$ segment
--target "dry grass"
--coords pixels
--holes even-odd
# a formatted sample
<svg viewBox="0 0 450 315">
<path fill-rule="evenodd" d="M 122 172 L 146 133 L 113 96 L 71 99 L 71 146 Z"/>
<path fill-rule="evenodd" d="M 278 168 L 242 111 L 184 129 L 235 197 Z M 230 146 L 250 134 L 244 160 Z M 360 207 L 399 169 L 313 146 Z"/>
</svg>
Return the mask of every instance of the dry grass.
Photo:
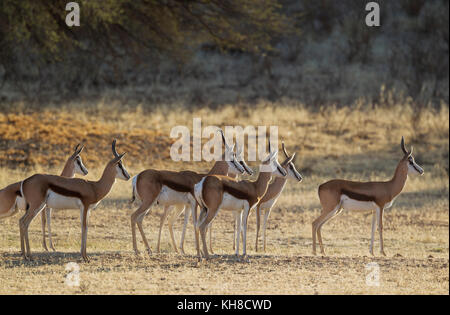
<svg viewBox="0 0 450 315">
<path fill-rule="evenodd" d="M 84 294 L 113 293 L 265 294 L 349 293 L 362 294 L 449 294 L 449 262 L 448 105 L 436 110 L 424 107 L 419 114 L 408 104 L 379 108 L 360 106 L 341 108 L 328 108 L 312 111 L 298 104 L 262 104 L 255 106 L 227 106 L 216 110 L 199 109 L 192 112 L 179 108 L 174 112 L 168 109 L 146 110 L 144 106 L 122 109 L 115 106 L 68 106 L 62 110 L 49 108 L 39 113 L 20 114 L 16 111 L 0 114 L 0 162 L 0 187 L 38 171 L 58 172 L 65 157 L 76 142 L 83 140 L 87 147 L 83 155 L 92 180 L 99 175 L 103 165 L 110 157 L 109 147 L 111 138 L 118 137 L 120 150 L 131 151 L 124 162 L 133 176 L 146 167 L 203 170 L 209 167 L 208 163 L 185 163 L 163 162 L 172 141 L 168 136 L 171 127 L 178 125 L 191 126 L 193 117 L 201 117 L 204 125 L 278 125 L 280 134 L 290 150 L 299 152 L 298 168 L 306 176 L 303 183 L 289 183 L 273 212 L 268 226 L 268 248 L 266 253 L 254 253 L 255 218 L 252 214 L 249 225 L 249 263 L 236 261 L 232 254 L 232 219 L 229 213 L 221 213 L 214 224 L 215 257 L 210 261 L 198 264 L 194 257 L 193 234 L 189 226 L 186 245 L 187 256 L 176 255 L 170 247 L 168 231 L 164 228 L 162 240 L 162 254 L 149 257 L 135 257 L 132 251 L 129 217 L 136 206 L 127 204 L 131 194 L 130 183 L 117 182 L 108 198 L 92 213 L 88 241 L 88 252 L 93 260 L 87 265 L 79 259 L 80 231 L 78 210 L 54 213 L 53 230 L 57 253 L 44 253 L 41 248 L 40 220 L 36 219 L 30 227 L 31 245 L 36 257 L 33 262 L 25 262 L 18 253 L 19 246 L 17 216 L 2 221 L 0 237 L 0 293 L 80 293 Z M 414 146 L 416 159 L 427 172 L 422 178 L 411 178 L 392 209 L 386 212 L 384 237 L 387 257 L 369 257 L 370 217 L 368 213 L 345 213 L 324 226 L 323 233 L 327 257 L 311 257 L 311 223 L 319 213 L 317 185 L 333 177 L 366 180 L 385 180 L 391 177 L 396 164 L 401 156 L 399 142 L 401 134 Z M 81 265 L 81 286 L 72 288 L 65 285 L 65 265 L 73 260 Z M 156 244 L 160 210 L 155 210 L 144 221 L 145 230 L 153 248 Z M 366 264 L 374 261 L 380 265 L 382 284 L 378 287 L 366 286 Z M 176 226 L 176 236 L 179 240 L 182 222 L 181 217 Z"/>
</svg>

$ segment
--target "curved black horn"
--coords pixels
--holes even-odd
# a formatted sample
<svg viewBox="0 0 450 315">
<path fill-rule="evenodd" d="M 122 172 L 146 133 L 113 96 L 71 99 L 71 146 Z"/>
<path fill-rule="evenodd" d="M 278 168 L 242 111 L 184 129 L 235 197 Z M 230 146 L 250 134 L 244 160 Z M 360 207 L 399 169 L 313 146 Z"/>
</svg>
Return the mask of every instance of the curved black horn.
<svg viewBox="0 0 450 315">
<path fill-rule="evenodd" d="M 288 157 L 289 159 L 289 155 L 285 147 L 284 142 L 282 142 L 282 149 L 287 159 Z"/>
<path fill-rule="evenodd" d="M 114 156 L 118 158 L 119 156 L 119 155 L 116 150 L 116 144 L 117 140 L 115 138 L 112 143 L 112 152 Z"/>
<path fill-rule="evenodd" d="M 295 153 L 289 158 L 288 163 L 288 164 L 292 162 L 293 162 L 296 157 L 296 153 Z"/>
<path fill-rule="evenodd" d="M 405 155 L 408 155 L 409 153 L 406 148 L 405 143 L 404 137 L 402 135 L 401 144 L 401 148 Z"/>
<path fill-rule="evenodd" d="M 74 152 L 77 152 L 79 147 L 81 144 L 82 143 L 78 143 L 74 148 Z"/>
</svg>

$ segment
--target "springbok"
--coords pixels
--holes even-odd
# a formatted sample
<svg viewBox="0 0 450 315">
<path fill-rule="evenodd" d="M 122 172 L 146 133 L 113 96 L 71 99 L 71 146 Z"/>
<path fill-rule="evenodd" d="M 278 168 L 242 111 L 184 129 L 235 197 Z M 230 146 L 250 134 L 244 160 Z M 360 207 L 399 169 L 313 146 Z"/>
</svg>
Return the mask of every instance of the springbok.
<svg viewBox="0 0 450 315">
<path fill-rule="evenodd" d="M 25 210 L 26 208 L 25 202 L 20 193 L 20 189 L 21 181 L 8 186 L 0 191 L 0 220 L 15 215 L 20 210 Z M 62 171 L 61 176 L 71 178 L 75 176 L 76 173 L 84 176 L 88 174 L 88 171 L 83 163 L 80 155 L 84 147 L 83 145 L 81 148 L 79 143 L 75 148 L 73 153 L 67 160 Z M 46 244 L 45 228 L 46 222 L 46 215 L 48 226 L 50 247 L 55 250 L 52 242 L 51 233 L 50 218 L 52 209 L 47 208 L 42 213 L 42 230 L 43 240 L 42 244 L 45 250 L 48 251 Z"/>
<path fill-rule="evenodd" d="M 392 206 L 395 199 L 402 191 L 406 183 L 408 175 L 423 175 L 424 171 L 415 161 L 412 155 L 413 146 L 409 152 L 406 150 L 404 138 L 402 136 L 401 143 L 401 148 L 404 155 L 397 165 L 393 178 L 385 182 L 358 182 L 335 179 L 320 185 L 318 191 L 320 201 L 322 208 L 321 214 L 312 224 L 313 250 L 313 254 L 316 255 L 316 234 L 318 238 L 322 254 L 325 255 L 324 249 L 322 244 L 321 229 L 324 224 L 344 210 L 371 210 L 373 214 L 371 235 L 370 252 L 373 256 L 373 249 L 375 226 L 377 221 L 380 241 L 380 254 L 386 255 L 384 251 L 382 230 L 383 232 L 383 211 Z"/>
<path fill-rule="evenodd" d="M 79 144 L 75 147 L 73 154 L 68 159 L 62 172 L 60 176 L 64 177 L 73 178 L 77 174 L 84 176 L 88 175 L 88 171 L 84 165 L 81 158 L 80 153 L 83 151 L 84 147 Z M 46 206 L 44 210 L 41 214 L 42 229 L 42 233 L 43 239 L 42 245 L 45 250 L 48 251 L 46 243 L 45 227 L 47 221 L 49 243 L 51 250 L 55 251 L 52 240 L 51 225 L 51 214 L 53 209 L 58 210 L 66 209 L 64 208 L 55 208 L 59 204 L 54 204 L 55 207 L 52 209 Z"/>
<path fill-rule="evenodd" d="M 288 179 L 290 178 L 299 182 L 301 182 L 303 179 L 302 175 L 297 171 L 294 164 L 296 157 L 296 153 L 289 155 L 285 147 L 284 143 L 282 143 L 282 147 L 286 160 L 280 165 L 285 169 L 287 173 L 287 177 L 278 177 L 273 181 L 269 184 L 267 191 L 258 204 L 256 213 L 257 225 L 255 246 L 255 250 L 258 251 L 258 242 L 260 227 L 261 215 L 265 214 L 264 215 L 263 228 L 262 232 L 263 240 L 263 250 L 266 251 L 266 230 L 268 218 L 272 209 L 277 201 L 283 190 Z"/>
<path fill-rule="evenodd" d="M 286 177 L 287 173 L 277 161 L 278 150 L 272 152 L 270 148 L 270 141 L 269 148 L 270 153 L 260 166 L 260 171 L 256 181 L 242 180 L 238 181 L 228 177 L 213 175 L 205 176 L 199 183 L 195 185 L 195 197 L 201 209 L 196 228 L 199 230 L 202 239 L 204 256 L 207 260 L 209 256 L 205 237 L 207 228 L 220 210 L 234 211 L 239 210 L 243 213 L 237 217 L 238 221 L 236 225 L 238 229 L 236 239 L 236 255 L 239 256 L 239 238 L 242 219 L 243 235 L 243 257 L 246 257 L 246 247 L 247 221 L 249 213 L 257 204 L 265 194 L 272 176 L 278 177 Z M 198 250 L 199 259 L 201 259 L 200 251 Z"/>
<path fill-rule="evenodd" d="M 28 235 L 29 225 L 33 219 L 46 205 L 50 208 L 79 208 L 81 215 L 81 255 L 85 262 L 89 261 L 86 251 L 87 242 L 88 220 L 90 210 L 95 209 L 103 198 L 105 198 L 110 191 L 116 179 L 129 180 L 130 176 L 124 166 L 122 160 L 125 153 L 119 155 L 116 150 L 116 139 L 112 143 L 112 150 L 114 158 L 108 162 L 99 181 L 88 181 L 78 178 L 69 178 L 53 175 L 36 174 L 24 180 L 22 183 L 20 191 L 26 202 L 26 212 L 19 222 L 21 245 L 21 250 L 25 259 L 31 259 L 31 254 Z"/>
<path fill-rule="evenodd" d="M 189 216 L 192 212 L 192 218 L 195 232 L 196 218 L 197 220 L 196 209 L 197 205 L 194 196 L 194 185 L 200 181 L 203 177 L 209 174 L 242 174 L 247 170 L 251 173 L 251 169 L 247 166 L 243 160 L 239 161 L 233 151 L 233 147 L 229 147 L 225 139 L 223 132 L 220 130 L 225 148 L 225 152 L 222 160 L 216 162 L 208 174 L 201 174 L 191 171 L 183 171 L 179 172 L 148 169 L 135 176 L 132 181 L 133 187 L 133 200 L 138 198 L 141 202 L 139 207 L 131 216 L 132 238 L 134 250 L 137 256 L 139 253 L 136 240 L 136 225 L 137 225 L 148 254 L 151 255 L 152 252 L 142 227 L 142 223 L 144 218 L 151 210 L 154 204 L 164 205 L 164 211 L 161 217 L 157 249 L 159 253 L 161 230 L 168 213 L 176 206 L 176 210 L 169 219 L 169 228 L 173 247 L 178 253 L 173 234 L 173 223 L 186 207 L 184 224 L 183 229 L 180 247 L 180 251 L 184 254 L 184 238 Z M 198 246 L 198 235 L 195 233 L 196 248 Z M 225 156 L 231 156 L 230 161 L 226 161 Z"/>
</svg>

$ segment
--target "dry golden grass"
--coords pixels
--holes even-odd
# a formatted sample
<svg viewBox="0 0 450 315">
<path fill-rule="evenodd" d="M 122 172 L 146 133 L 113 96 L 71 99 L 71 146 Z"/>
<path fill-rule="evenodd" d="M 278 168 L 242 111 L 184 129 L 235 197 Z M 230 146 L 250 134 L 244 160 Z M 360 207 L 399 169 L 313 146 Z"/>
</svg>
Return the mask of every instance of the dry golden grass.
<svg viewBox="0 0 450 315">
<path fill-rule="evenodd" d="M 92 214 L 88 238 L 88 252 L 93 260 L 88 264 L 82 263 L 78 253 L 80 244 L 79 211 L 54 212 L 53 229 L 57 253 L 44 253 L 41 247 L 40 219 L 31 224 L 30 237 L 35 260 L 26 263 L 19 254 L 18 216 L 1 221 L 0 236 L 0 293 L 8 294 L 21 293 L 70 293 L 93 294 L 101 293 L 240 294 L 341 294 L 449 294 L 449 188 L 448 177 L 449 125 L 447 104 L 438 110 L 424 108 L 418 114 L 409 103 L 379 109 L 363 106 L 328 108 L 312 111 L 298 104 L 261 104 L 254 106 L 227 106 L 217 109 L 199 109 L 191 111 L 176 107 L 148 111 L 144 107 L 90 106 L 70 105 L 61 110 L 48 108 L 38 113 L 20 114 L 16 111 L 0 114 L 0 187 L 40 171 L 58 173 L 71 147 L 82 139 L 87 145 L 83 157 L 90 172 L 88 178 L 96 179 L 110 156 L 110 142 L 113 137 L 119 138 L 118 151 L 130 151 L 124 162 L 133 176 L 145 168 L 158 168 L 206 170 L 210 163 L 176 163 L 166 160 L 172 140 L 169 136 L 170 128 L 176 125 L 192 126 L 192 117 L 201 117 L 204 125 L 278 125 L 280 134 L 290 151 L 299 151 L 298 168 L 306 177 L 303 183 L 289 183 L 271 215 L 268 230 L 268 247 L 266 253 L 254 252 L 255 222 L 254 214 L 250 217 L 248 244 L 250 262 L 237 261 L 232 254 L 233 219 L 229 213 L 221 212 L 214 224 L 214 246 L 216 254 L 212 260 L 198 264 L 195 259 L 192 229 L 189 225 L 186 241 L 187 256 L 176 255 L 171 248 L 167 228 L 163 230 L 161 255 L 135 257 L 132 251 L 130 221 L 130 215 L 138 205 L 130 205 L 131 183 L 117 181 L 111 193 Z M 375 242 L 377 257 L 371 257 L 368 252 L 371 216 L 367 213 L 344 213 L 324 226 L 323 233 L 327 257 L 311 256 L 311 223 L 319 214 L 317 185 L 334 177 L 361 180 L 385 180 L 391 177 L 396 164 L 401 157 L 399 142 L 401 134 L 405 136 L 408 145 L 414 144 L 416 161 L 427 171 L 424 176 L 410 179 L 403 193 L 385 216 L 384 238 L 387 257 L 378 257 L 378 236 Z M 156 208 L 144 221 L 144 227 L 153 249 L 156 245 L 160 209 Z M 81 287 L 65 286 L 65 265 L 72 261 L 81 264 Z M 372 287 L 366 285 L 366 265 L 375 261 L 380 265 L 381 286 Z M 179 241 L 182 222 L 181 217 L 176 225 L 176 237 Z"/>
</svg>

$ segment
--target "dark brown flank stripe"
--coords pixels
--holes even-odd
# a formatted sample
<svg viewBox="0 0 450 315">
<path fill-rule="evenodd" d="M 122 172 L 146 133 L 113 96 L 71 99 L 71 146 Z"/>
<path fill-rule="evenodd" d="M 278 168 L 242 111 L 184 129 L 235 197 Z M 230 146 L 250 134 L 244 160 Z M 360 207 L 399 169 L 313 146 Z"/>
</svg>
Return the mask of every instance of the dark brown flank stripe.
<svg viewBox="0 0 450 315">
<path fill-rule="evenodd" d="M 62 187 L 51 184 L 49 185 L 49 189 L 50 189 L 56 193 L 67 197 L 75 197 L 81 199 L 82 199 L 82 197 L 80 193 L 66 189 Z"/>
<path fill-rule="evenodd" d="M 225 192 L 226 192 L 238 199 L 245 200 L 249 200 L 250 198 L 247 194 L 231 186 L 225 184 L 223 185 L 224 191 Z"/>
<path fill-rule="evenodd" d="M 375 197 L 358 193 L 354 192 L 345 189 L 341 189 L 341 194 L 347 195 L 349 198 L 360 201 L 374 201 L 375 203 Z"/>
<path fill-rule="evenodd" d="M 180 184 L 169 180 L 164 180 L 164 179 L 160 182 L 164 185 L 176 191 L 181 192 L 189 192 L 192 190 L 191 187 Z"/>
</svg>

